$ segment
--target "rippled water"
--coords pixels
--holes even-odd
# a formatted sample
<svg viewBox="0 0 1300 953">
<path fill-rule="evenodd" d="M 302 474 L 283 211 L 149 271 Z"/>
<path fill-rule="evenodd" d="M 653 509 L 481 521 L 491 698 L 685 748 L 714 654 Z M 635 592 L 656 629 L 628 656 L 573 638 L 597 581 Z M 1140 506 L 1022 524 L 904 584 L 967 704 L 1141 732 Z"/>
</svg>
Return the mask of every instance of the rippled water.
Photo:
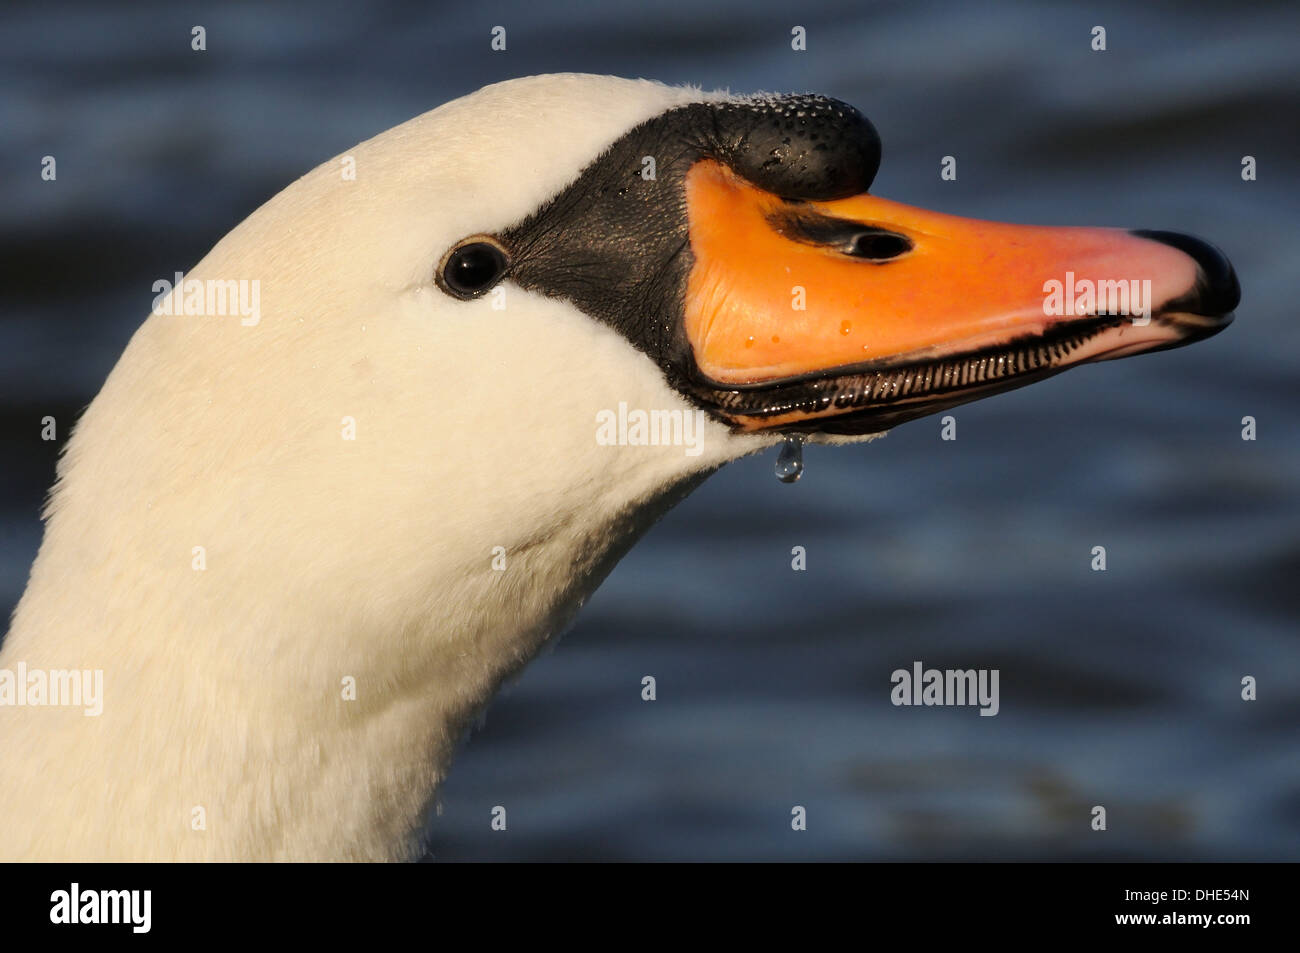
<svg viewBox="0 0 1300 953">
<path fill-rule="evenodd" d="M 1235 261 L 1245 293 L 1237 323 L 1211 343 L 1089 369 L 958 410 L 958 440 L 941 442 L 937 420 L 917 421 L 866 447 L 806 450 L 803 479 L 787 487 L 773 479 L 774 454 L 728 467 L 672 513 L 619 566 L 567 636 L 502 694 L 459 757 L 431 825 L 433 858 L 1296 858 L 1300 853 L 1299 445 L 1295 418 L 1300 337 L 1292 290 L 1300 248 L 1298 16 L 1292 5 L 1015 5 L 830 4 L 814 14 L 769 3 L 625 5 L 334 4 L 307 15 L 290 6 L 141 3 L 116 13 L 94 5 L 5 5 L 1 33 L 0 164 L 0 434 L 4 447 L 0 606 L 15 603 L 40 536 L 36 513 L 54 463 L 32 420 L 71 413 L 91 398 L 145 311 L 153 279 L 187 267 L 258 204 L 318 161 L 446 99 L 508 76 L 573 69 L 751 90 L 816 90 L 853 102 L 871 117 L 886 143 L 878 194 L 959 214 L 1023 221 L 1172 228 L 1215 240 Z M 890 673 L 918 659 L 930 666 L 1001 669 L 1001 714 L 890 705 Z M 43 189 L 34 169 L 47 152 L 59 156 L 59 189 Z M 198 58 L 187 44 L 191 24 L 206 25 L 210 52 Z M 509 52 L 489 52 L 488 29 L 507 25 Z M 509 832 L 489 831 L 490 808 L 509 806 Z M 1244 674 L 1260 678 L 1259 702 L 1238 700 Z M 1089 831 L 1091 805 L 1108 807 L 1109 831 Z M 808 28 L 808 52 L 788 49 L 793 23 Z M 1108 52 L 1088 49 L 1093 24 L 1108 28 Z M 1109 571 L 1089 571 L 1092 546 L 1107 546 Z M 941 156 L 958 156 L 958 181 L 938 178 Z M 1244 154 L 1258 157 L 1259 181 L 1240 180 Z M 793 804 L 808 808 L 808 831 L 790 831 Z M 1258 418 L 1259 440 L 1240 440 L 1242 416 Z M 640 701 L 640 679 L 656 676 L 658 701 Z M 790 571 L 791 547 L 807 548 L 808 571 Z"/>
</svg>

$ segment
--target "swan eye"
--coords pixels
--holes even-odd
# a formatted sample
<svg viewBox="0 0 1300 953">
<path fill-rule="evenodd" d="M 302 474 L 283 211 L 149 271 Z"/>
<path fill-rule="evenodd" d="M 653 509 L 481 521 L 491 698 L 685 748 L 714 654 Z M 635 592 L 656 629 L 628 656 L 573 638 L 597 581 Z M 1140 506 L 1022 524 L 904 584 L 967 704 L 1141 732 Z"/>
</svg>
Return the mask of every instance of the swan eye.
<svg viewBox="0 0 1300 953">
<path fill-rule="evenodd" d="M 461 299 L 470 299 L 482 295 L 499 282 L 508 269 L 509 261 L 503 249 L 493 241 L 477 238 L 465 241 L 451 249 L 444 258 L 437 275 L 437 284 L 448 294 Z"/>
</svg>

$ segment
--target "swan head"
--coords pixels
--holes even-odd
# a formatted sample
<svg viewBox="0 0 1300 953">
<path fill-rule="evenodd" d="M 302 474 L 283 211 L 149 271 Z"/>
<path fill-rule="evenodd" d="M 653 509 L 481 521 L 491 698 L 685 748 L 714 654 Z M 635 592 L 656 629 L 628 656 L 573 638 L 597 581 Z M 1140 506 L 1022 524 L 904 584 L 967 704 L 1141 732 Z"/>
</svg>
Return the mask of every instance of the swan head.
<svg viewBox="0 0 1300 953">
<path fill-rule="evenodd" d="M 1233 268 L 1213 246 L 1179 233 L 1092 228 L 1047 228 L 974 221 L 902 205 L 868 193 L 881 159 L 881 141 L 873 125 L 852 106 L 814 94 L 736 98 L 714 96 L 667 108 L 626 131 L 545 202 L 504 229 L 479 230 L 451 244 L 434 270 L 437 287 L 450 297 L 471 300 L 507 284 L 569 302 L 585 315 L 610 327 L 655 363 L 676 391 L 736 432 L 864 435 L 879 433 L 901 422 L 1033 382 L 1082 363 L 1181 345 L 1214 334 L 1228 324 L 1240 294 Z"/>
</svg>

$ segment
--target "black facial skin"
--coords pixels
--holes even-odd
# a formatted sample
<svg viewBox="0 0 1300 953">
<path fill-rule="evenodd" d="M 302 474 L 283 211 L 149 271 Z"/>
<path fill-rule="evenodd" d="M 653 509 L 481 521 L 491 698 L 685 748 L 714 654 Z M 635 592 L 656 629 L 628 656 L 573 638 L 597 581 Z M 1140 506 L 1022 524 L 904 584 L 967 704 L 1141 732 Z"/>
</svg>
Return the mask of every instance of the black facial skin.
<svg viewBox="0 0 1300 953">
<path fill-rule="evenodd" d="M 671 384 L 713 414 L 728 419 L 698 371 L 683 329 L 684 291 L 694 260 L 689 244 L 685 188 L 685 174 L 700 159 L 715 159 L 759 188 L 791 201 L 838 199 L 867 191 L 880 163 L 880 139 L 873 126 L 854 107 L 825 97 L 805 95 L 712 104 L 693 104 L 668 111 L 630 130 L 582 172 L 575 182 L 527 218 L 496 236 L 510 257 L 509 278 L 523 288 L 569 300 L 589 316 L 612 326 L 662 367 Z M 655 179 L 642 178 L 643 158 L 655 159 Z M 854 235 L 869 231 L 857 226 Z"/>
</svg>

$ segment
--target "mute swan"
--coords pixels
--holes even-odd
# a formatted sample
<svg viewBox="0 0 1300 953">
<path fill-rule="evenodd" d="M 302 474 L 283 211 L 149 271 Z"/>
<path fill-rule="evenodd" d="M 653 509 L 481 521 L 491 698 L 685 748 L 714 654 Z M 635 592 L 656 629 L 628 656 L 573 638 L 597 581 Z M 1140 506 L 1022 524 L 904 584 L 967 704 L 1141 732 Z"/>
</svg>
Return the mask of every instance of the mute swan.
<svg viewBox="0 0 1300 953">
<path fill-rule="evenodd" d="M 47 509 L 44 539 L 0 657 L 11 695 L 0 711 L 0 857 L 48 860 L 404 859 L 415 855 L 422 819 L 469 717 L 569 619 L 642 531 L 718 466 L 798 434 L 823 443 L 866 439 L 905 420 L 1043 378 L 1075 364 L 1186 343 L 1222 329 L 1239 295 L 1230 265 L 1210 245 L 1176 234 L 1028 227 L 967 221 L 867 195 L 881 155 L 875 129 L 849 105 L 814 96 L 745 98 L 607 77 L 558 75 L 501 82 L 407 122 L 316 168 L 259 208 L 212 249 L 174 293 L 197 301 L 162 295 L 70 438 Z M 16 701 L 23 671 L 102 670 L 102 712 Z M 694 445 L 596 433 L 621 407 L 699 426 Z M 1109 280 L 1143 281 L 1149 319 L 1113 317 L 1074 289 Z M 258 312 L 210 306 L 205 290 L 255 288 Z M 1045 304 L 1051 282 L 1069 283 L 1070 301 L 1053 316 Z"/>
</svg>

